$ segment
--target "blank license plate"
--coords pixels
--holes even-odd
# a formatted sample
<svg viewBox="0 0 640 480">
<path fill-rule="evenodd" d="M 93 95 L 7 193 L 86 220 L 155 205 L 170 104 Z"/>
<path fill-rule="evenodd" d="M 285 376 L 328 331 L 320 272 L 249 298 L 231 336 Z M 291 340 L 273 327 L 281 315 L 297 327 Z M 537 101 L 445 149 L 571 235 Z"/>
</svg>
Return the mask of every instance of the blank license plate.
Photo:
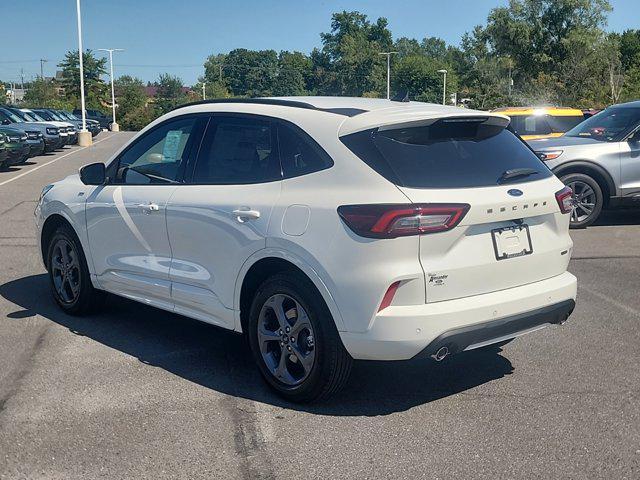
<svg viewBox="0 0 640 480">
<path fill-rule="evenodd" d="M 533 253 L 531 238 L 528 225 L 523 224 L 491 230 L 491 231 L 496 260 L 503 260 L 516 257 L 519 257 Z"/>
</svg>

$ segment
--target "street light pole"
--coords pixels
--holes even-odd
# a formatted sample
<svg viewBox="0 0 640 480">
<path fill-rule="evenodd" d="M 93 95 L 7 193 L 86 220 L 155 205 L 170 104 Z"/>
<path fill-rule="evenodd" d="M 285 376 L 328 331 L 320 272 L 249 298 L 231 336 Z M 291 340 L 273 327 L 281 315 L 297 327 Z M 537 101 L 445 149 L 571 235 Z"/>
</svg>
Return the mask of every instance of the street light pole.
<svg viewBox="0 0 640 480">
<path fill-rule="evenodd" d="M 379 52 L 379 55 L 383 55 L 386 56 L 387 66 L 387 89 L 386 98 L 390 100 L 390 57 L 392 54 L 396 54 L 399 52 L 395 51 L 390 51 L 392 52 Z"/>
<path fill-rule="evenodd" d="M 202 99 L 205 100 L 206 100 L 206 82 L 203 81 L 202 86 Z"/>
<path fill-rule="evenodd" d="M 443 75 L 443 95 L 442 104 L 445 105 L 446 105 L 446 81 L 447 71 L 446 69 L 442 69 L 437 71 L 438 73 L 442 73 Z"/>
<path fill-rule="evenodd" d="M 79 60 L 80 87 L 81 99 L 82 123 L 82 128 L 78 136 L 78 144 L 81 146 L 88 146 L 92 145 L 92 138 L 91 133 L 87 131 L 86 126 L 85 96 L 84 85 L 83 51 L 82 40 L 81 13 L 80 0 L 76 0 L 77 8 L 77 26 L 78 30 Z"/>
<path fill-rule="evenodd" d="M 111 90 L 112 98 L 112 122 L 111 131 L 115 132 L 119 132 L 119 126 L 116 121 L 116 111 L 114 83 L 113 62 L 113 52 L 117 52 L 124 51 L 124 49 L 97 49 L 100 51 L 104 51 L 109 53 L 110 67 Z"/>
</svg>

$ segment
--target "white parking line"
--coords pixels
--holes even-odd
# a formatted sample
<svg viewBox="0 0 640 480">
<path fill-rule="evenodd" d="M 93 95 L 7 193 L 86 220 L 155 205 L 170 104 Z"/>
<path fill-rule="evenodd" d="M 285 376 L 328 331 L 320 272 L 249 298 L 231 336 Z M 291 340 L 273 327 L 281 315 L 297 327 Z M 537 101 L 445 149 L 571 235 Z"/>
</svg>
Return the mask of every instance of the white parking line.
<svg viewBox="0 0 640 480">
<path fill-rule="evenodd" d="M 0 182 L 0 187 L 11 182 L 27 175 L 41 168 L 51 164 L 61 159 L 78 152 L 90 147 L 81 147 L 77 149 L 65 154 L 55 158 L 41 165 L 39 165 L 29 170 L 7 180 Z M 116 134 L 112 133 L 112 134 L 104 138 L 93 143 L 95 145 L 115 136 Z"/>
</svg>

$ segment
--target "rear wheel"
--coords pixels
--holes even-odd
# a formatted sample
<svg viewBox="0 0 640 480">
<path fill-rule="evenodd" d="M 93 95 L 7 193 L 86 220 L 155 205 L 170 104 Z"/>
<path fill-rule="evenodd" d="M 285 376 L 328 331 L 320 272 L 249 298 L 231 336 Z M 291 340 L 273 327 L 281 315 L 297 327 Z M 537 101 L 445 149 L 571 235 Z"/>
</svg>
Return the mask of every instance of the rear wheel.
<svg viewBox="0 0 640 480">
<path fill-rule="evenodd" d="M 602 190 L 597 182 L 591 177 L 585 174 L 579 173 L 571 173 L 560 178 L 563 183 L 571 188 L 573 192 L 573 207 L 571 212 L 570 225 L 571 228 L 584 228 L 594 223 L 600 214 L 603 206 L 603 195 Z"/>
<path fill-rule="evenodd" d="M 267 382 L 276 392 L 290 401 L 303 402 L 326 399 L 337 392 L 346 383 L 353 361 L 342 344 L 330 313 L 315 287 L 304 275 L 293 272 L 271 276 L 261 285 L 253 299 L 248 325 L 249 342 L 260 371 Z"/>
<path fill-rule="evenodd" d="M 82 315 L 88 313 L 100 304 L 102 293 L 93 288 L 85 257 L 80 243 L 72 229 L 68 226 L 64 225 L 57 229 L 51 238 L 47 251 L 47 263 L 52 294 L 57 304 L 67 313 L 74 315 Z"/>
</svg>

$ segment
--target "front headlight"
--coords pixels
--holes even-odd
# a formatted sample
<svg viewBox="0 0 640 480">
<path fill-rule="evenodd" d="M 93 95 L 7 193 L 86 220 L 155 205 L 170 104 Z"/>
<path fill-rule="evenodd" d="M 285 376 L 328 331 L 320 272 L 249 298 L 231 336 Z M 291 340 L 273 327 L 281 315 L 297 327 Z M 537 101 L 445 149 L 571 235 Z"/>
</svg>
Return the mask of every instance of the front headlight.
<svg viewBox="0 0 640 480">
<path fill-rule="evenodd" d="M 58 135 L 59 133 L 58 129 L 56 128 L 51 127 L 47 127 L 46 130 L 47 134 L 50 135 Z"/>
<path fill-rule="evenodd" d="M 553 160 L 559 157 L 563 152 L 562 150 L 558 150 L 554 151 L 546 151 L 536 152 L 536 153 L 542 161 L 546 161 Z"/>
<path fill-rule="evenodd" d="M 40 204 L 42 201 L 44 197 L 54 186 L 53 184 L 49 184 L 44 187 L 41 192 L 40 195 L 38 202 Z"/>
</svg>

